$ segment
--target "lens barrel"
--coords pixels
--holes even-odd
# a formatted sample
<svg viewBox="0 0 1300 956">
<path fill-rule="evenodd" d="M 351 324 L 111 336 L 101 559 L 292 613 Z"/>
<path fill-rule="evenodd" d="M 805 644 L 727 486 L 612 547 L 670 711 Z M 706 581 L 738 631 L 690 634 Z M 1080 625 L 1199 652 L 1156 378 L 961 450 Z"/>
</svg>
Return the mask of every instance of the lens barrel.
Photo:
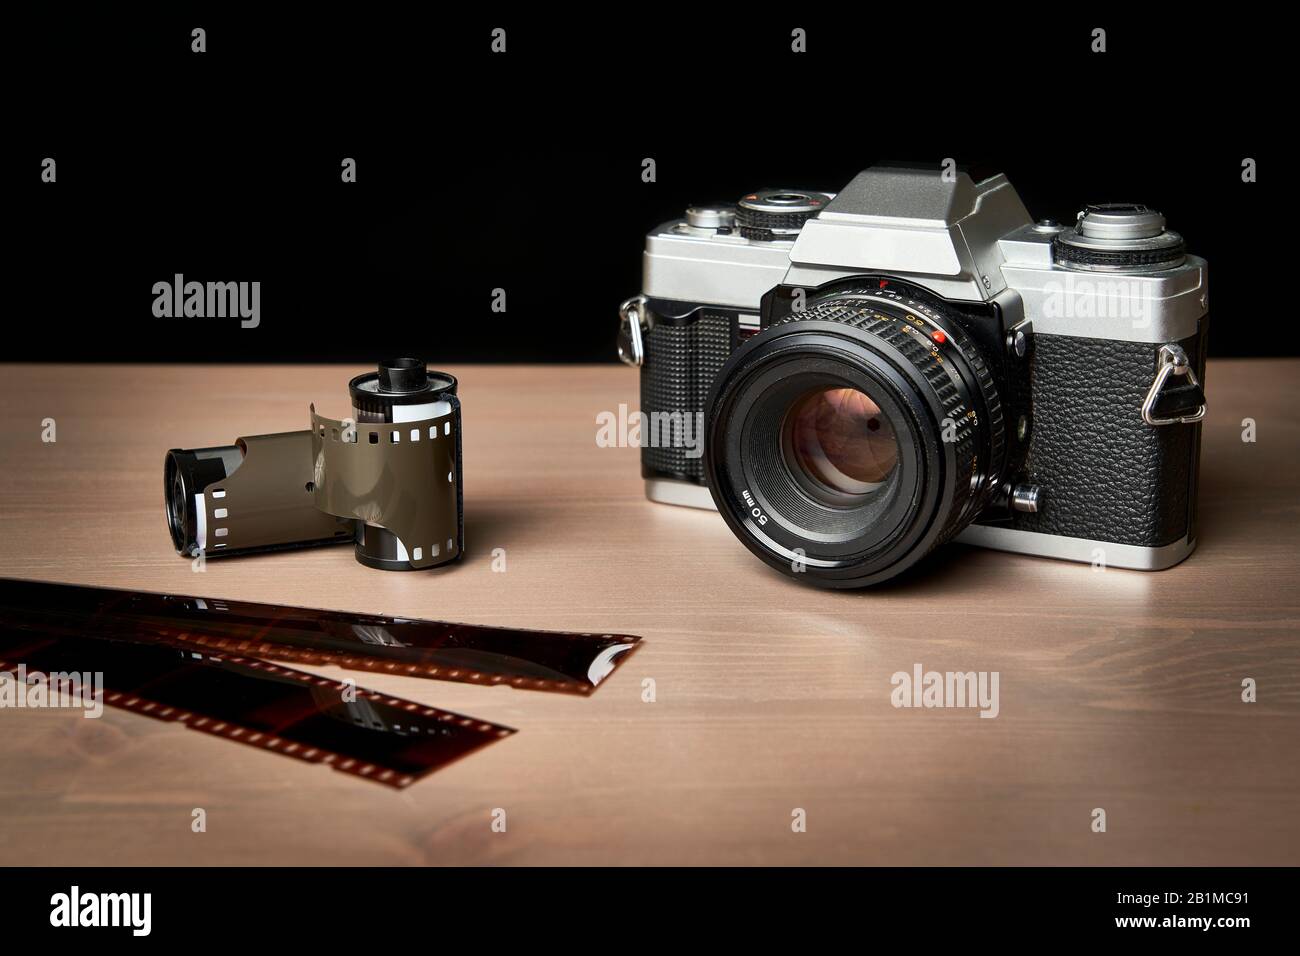
<svg viewBox="0 0 1300 956">
<path fill-rule="evenodd" d="M 736 351 L 717 377 L 709 399 L 705 462 L 707 482 L 720 513 L 744 544 L 769 565 L 808 583 L 831 588 L 861 587 L 883 581 L 903 571 L 969 524 L 992 497 L 1006 467 L 1006 439 L 1001 399 L 983 355 L 942 301 L 914 290 L 863 285 L 818 297 L 758 334 Z"/>
</svg>

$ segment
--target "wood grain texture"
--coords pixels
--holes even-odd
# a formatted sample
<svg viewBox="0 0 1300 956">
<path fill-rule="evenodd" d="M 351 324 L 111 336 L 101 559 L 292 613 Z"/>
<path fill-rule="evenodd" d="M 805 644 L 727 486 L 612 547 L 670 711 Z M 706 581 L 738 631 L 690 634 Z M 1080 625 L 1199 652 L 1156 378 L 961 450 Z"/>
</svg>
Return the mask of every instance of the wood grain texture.
<svg viewBox="0 0 1300 956">
<path fill-rule="evenodd" d="M 646 645 L 590 699 L 357 673 L 361 685 L 517 727 L 521 731 L 401 792 L 118 710 L 91 721 L 69 712 L 0 710 L 0 857 L 8 864 L 830 863 L 835 864 L 1300 864 L 1300 429 L 1293 411 L 1300 361 L 1211 362 L 1204 442 L 1200 547 L 1186 563 L 1158 574 L 1109 570 L 953 546 L 903 583 L 859 593 L 817 592 L 763 568 L 713 514 L 650 504 L 643 498 L 636 448 L 597 448 L 596 413 L 636 404 L 637 375 L 621 367 L 452 367 L 462 380 L 467 559 L 444 571 L 395 575 L 362 568 L 346 548 L 210 561 L 201 575 L 172 551 L 164 520 L 161 471 L 165 449 L 225 443 L 239 435 L 306 427 L 309 400 L 325 414 L 345 413 L 348 367 L 3 366 L 0 575 L 526 627 L 612 630 L 643 635 Z M 920 662 L 926 669 L 1000 672 L 1000 716 L 981 720 L 974 711 L 893 709 L 889 676 Z M 1259 703 L 1240 702 L 1242 678 L 1257 680 Z M 207 833 L 190 832 L 192 808 L 207 810 Z M 1107 833 L 1090 832 L 1094 807 L 1107 809 Z M 57 420 L 57 442 L 41 442 L 41 419 Z M 807 833 L 791 832 L 792 809 L 807 811 Z M 493 808 L 507 810 L 507 832 L 490 829 Z M 1258 441 L 1242 442 L 1242 419 L 1255 419 Z M 642 679 L 655 679 L 657 701 L 642 702 Z M 505 548 L 507 572 L 492 571 L 494 548 Z"/>
</svg>

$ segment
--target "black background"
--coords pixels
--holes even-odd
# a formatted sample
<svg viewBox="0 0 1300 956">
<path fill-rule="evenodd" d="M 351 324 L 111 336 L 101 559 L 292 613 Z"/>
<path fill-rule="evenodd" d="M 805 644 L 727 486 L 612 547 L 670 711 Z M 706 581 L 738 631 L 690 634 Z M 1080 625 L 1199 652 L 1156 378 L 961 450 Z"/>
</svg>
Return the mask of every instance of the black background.
<svg viewBox="0 0 1300 956">
<path fill-rule="evenodd" d="M 1280 214 L 1267 152 L 1284 111 L 1265 24 L 1176 20 L 1102 10 L 1067 17 L 977 10 L 835 13 L 801 5 L 777 15 L 722 8 L 617 5 L 492 14 L 361 14 L 310 8 L 292 16 L 231 18 L 206 7 L 124 17 L 62 14 L 14 26 L 10 38 L 11 144 L 5 155 L 10 267 L 4 358 L 31 361 L 370 361 L 385 354 L 415 354 L 435 364 L 468 361 L 612 361 L 617 304 L 639 290 L 643 234 L 693 201 L 729 200 L 768 184 L 839 190 L 860 168 L 882 161 L 937 164 L 949 156 L 976 175 L 1005 171 L 1034 216 L 1069 221 L 1084 201 L 1142 201 L 1159 208 L 1212 267 L 1212 355 L 1295 354 L 1294 336 L 1247 333 L 1247 318 L 1267 318 L 1277 306 L 1287 255 L 1263 229 Z M 261 326 L 245 331 L 236 320 L 155 319 L 152 285 L 177 273 L 189 281 L 261 281 Z M 793 26 L 808 29 L 808 54 L 789 52 Z M 1089 52 L 1093 26 L 1107 28 L 1108 53 Z M 490 30 L 506 27 L 508 53 L 490 53 Z M 1241 182 L 1242 158 L 1259 161 L 1261 182 Z M 39 182 L 44 156 L 57 159 L 58 183 Z M 358 182 L 340 182 L 341 158 L 357 159 Z M 207 53 L 189 50 L 194 26 L 207 29 Z M 657 183 L 640 180 L 644 157 L 657 161 Z M 492 289 L 506 289 L 507 312 L 491 311 Z"/>
</svg>

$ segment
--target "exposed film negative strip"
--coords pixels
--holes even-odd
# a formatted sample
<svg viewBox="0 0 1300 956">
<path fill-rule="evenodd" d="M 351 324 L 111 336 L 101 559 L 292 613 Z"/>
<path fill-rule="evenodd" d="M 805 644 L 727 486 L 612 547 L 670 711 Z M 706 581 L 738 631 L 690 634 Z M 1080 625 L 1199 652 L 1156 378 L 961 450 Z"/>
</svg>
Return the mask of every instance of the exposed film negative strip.
<svg viewBox="0 0 1300 956">
<path fill-rule="evenodd" d="M 542 631 L 482 626 L 239 601 L 0 579 L 0 622 L 50 622 L 124 640 L 182 643 L 217 651 L 295 663 L 331 664 L 347 668 L 487 685 L 585 695 L 592 693 L 639 644 L 640 638 L 627 634 Z"/>
<path fill-rule="evenodd" d="M 28 674 L 102 673 L 103 704 L 162 720 L 181 722 L 190 728 L 292 758 L 319 764 L 394 788 L 404 788 L 437 769 L 514 732 L 512 728 L 363 689 L 263 661 L 162 644 L 151 645 L 83 636 L 67 626 L 27 620 L 0 628 L 0 671 L 23 667 Z"/>
</svg>

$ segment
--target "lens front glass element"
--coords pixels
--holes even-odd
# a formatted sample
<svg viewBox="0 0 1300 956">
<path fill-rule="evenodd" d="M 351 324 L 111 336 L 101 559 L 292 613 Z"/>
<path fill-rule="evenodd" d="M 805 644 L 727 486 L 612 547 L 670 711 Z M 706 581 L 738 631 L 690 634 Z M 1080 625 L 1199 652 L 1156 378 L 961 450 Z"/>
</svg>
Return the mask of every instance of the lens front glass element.
<svg viewBox="0 0 1300 956">
<path fill-rule="evenodd" d="M 806 392 L 793 403 L 785 418 L 783 442 L 787 465 L 803 486 L 825 503 L 844 506 L 857 504 L 885 486 L 898 464 L 898 440 L 892 425 L 877 403 L 862 391 L 848 387 L 823 387 Z"/>
</svg>

